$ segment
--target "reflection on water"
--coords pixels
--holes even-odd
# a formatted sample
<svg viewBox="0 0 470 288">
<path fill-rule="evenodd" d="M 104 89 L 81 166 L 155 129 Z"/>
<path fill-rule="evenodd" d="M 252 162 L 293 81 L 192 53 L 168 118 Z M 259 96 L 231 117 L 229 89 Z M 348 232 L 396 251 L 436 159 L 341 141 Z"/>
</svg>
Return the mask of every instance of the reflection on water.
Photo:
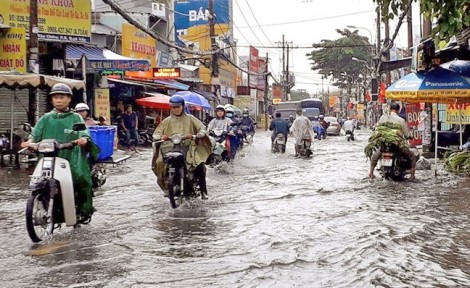
<svg viewBox="0 0 470 288">
<path fill-rule="evenodd" d="M 431 171 L 417 171 L 419 181 L 398 183 L 380 179 L 366 180 L 369 165 L 362 151 L 367 139 L 367 131 L 360 130 L 354 143 L 348 142 L 342 136 L 314 142 L 312 159 L 295 159 L 292 138 L 288 142 L 286 154 L 270 154 L 269 134 L 259 131 L 253 142 L 233 164 L 218 169 L 208 169 L 209 201 L 197 199 L 175 210 L 169 208 L 169 203 L 156 186 L 155 177 L 149 168 L 150 150 L 144 150 L 123 165 L 109 169 L 108 183 L 96 192 L 95 206 L 98 210 L 91 224 L 76 230 L 64 227 L 53 237 L 53 242 L 32 246 L 24 227 L 24 207 L 27 197 L 27 175 L 0 171 L 0 179 L 8 179 L 0 186 L 0 259 L 4 264 L 0 269 L 0 280 L 8 287 L 42 286 L 145 287 L 327 287 L 470 287 L 470 242 L 469 199 L 470 181 L 441 172 L 436 180 Z"/>
</svg>

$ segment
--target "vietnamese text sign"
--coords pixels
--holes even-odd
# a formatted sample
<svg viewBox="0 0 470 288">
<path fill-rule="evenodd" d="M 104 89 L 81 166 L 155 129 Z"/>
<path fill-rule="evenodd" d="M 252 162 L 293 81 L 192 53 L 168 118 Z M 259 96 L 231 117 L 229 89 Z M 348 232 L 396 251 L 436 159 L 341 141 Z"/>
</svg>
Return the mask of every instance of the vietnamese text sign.
<svg viewBox="0 0 470 288">
<path fill-rule="evenodd" d="M 26 73 L 27 64 L 26 63 L 26 34 L 24 28 L 12 28 L 8 29 L 0 30 L 0 71 L 16 70 L 22 73 Z"/>
<path fill-rule="evenodd" d="M 446 112 L 445 123 L 454 124 L 470 124 L 470 103 L 466 103 L 462 104 L 449 104 L 447 105 Z M 461 116 L 459 120 L 459 115 L 461 115 Z"/>
<path fill-rule="evenodd" d="M 415 103 L 411 104 L 409 103 L 405 105 L 406 113 L 406 118 L 409 131 L 411 137 L 413 138 L 409 141 L 411 146 L 421 145 L 422 143 L 422 132 L 418 130 L 418 125 L 419 115 L 421 111 L 420 109 L 420 105 L 419 103 Z"/>
<path fill-rule="evenodd" d="M 95 89 L 95 116 L 104 116 L 107 120 L 111 119 L 110 114 L 110 104 L 109 93 L 109 89 Z"/>
<path fill-rule="evenodd" d="M 180 78 L 181 76 L 181 71 L 179 67 L 156 67 L 158 68 L 153 68 L 153 77 L 156 79 L 173 79 Z"/>
<path fill-rule="evenodd" d="M 81 0 L 37 0 L 38 4 L 38 25 L 39 31 L 38 38 L 43 39 L 66 40 L 71 41 L 90 42 L 91 34 L 91 1 Z M 22 27 L 29 32 L 30 12 L 29 1 L 21 0 L 11 0 L 7 1 L 3 0 L 0 6 L 0 13 L 4 20 L 4 24 L 13 27 Z"/>
<path fill-rule="evenodd" d="M 133 58 L 138 59 L 144 59 L 150 62 L 151 67 L 156 67 L 156 40 L 146 33 L 132 25 L 123 22 L 122 27 L 122 55 Z"/>
</svg>

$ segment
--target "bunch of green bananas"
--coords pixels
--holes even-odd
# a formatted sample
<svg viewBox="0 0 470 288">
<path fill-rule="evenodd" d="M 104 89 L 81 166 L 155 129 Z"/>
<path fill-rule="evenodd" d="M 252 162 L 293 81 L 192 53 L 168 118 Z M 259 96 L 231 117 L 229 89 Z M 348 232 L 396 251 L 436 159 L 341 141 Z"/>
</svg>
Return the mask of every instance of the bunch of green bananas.
<svg viewBox="0 0 470 288">
<path fill-rule="evenodd" d="M 455 152 L 446 154 L 444 164 L 446 168 L 450 171 L 455 172 L 461 172 L 470 173 L 470 152 L 468 151 L 461 151 L 459 152 Z"/>
<path fill-rule="evenodd" d="M 373 153 L 375 149 L 380 149 L 380 147 L 386 144 L 394 144 L 400 147 L 400 148 L 408 144 L 402 133 L 402 129 L 401 125 L 388 122 L 385 123 L 379 124 L 369 139 L 367 144 L 364 149 L 364 152 L 369 159 L 371 158 Z"/>
</svg>

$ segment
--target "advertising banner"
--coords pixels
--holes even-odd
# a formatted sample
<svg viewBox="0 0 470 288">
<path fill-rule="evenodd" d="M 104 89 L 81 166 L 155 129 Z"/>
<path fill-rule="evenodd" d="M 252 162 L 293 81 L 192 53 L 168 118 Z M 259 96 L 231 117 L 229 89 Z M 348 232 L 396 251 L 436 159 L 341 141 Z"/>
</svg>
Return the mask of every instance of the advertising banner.
<svg viewBox="0 0 470 288">
<path fill-rule="evenodd" d="M 422 132 L 418 130 L 418 125 L 419 115 L 421 111 L 419 103 L 411 103 L 405 105 L 407 123 L 410 135 L 414 138 L 409 141 L 409 142 L 411 146 L 422 145 Z"/>
<path fill-rule="evenodd" d="M 250 52 L 249 63 L 248 68 L 249 72 L 255 73 L 259 73 L 259 63 L 258 59 L 259 55 L 259 50 L 254 47 L 250 46 Z M 257 88 L 258 86 L 258 76 L 249 74 L 251 75 L 247 76 L 249 77 L 249 87 L 252 88 Z"/>
<path fill-rule="evenodd" d="M 0 71 L 4 71 L 15 70 L 22 73 L 26 73 L 27 68 L 26 57 L 27 50 L 26 43 L 26 34 L 24 28 L 20 27 L 21 28 L 12 28 L 8 29 L 0 30 Z"/>
<path fill-rule="evenodd" d="M 446 108 L 446 116 L 444 122 L 450 124 L 470 124 L 470 103 L 466 103 L 462 104 L 448 104 Z"/>
<path fill-rule="evenodd" d="M 265 90 L 265 77 L 261 75 L 259 76 L 253 76 L 257 78 L 257 89 L 260 90 Z M 265 73 L 267 68 L 266 66 L 266 62 L 264 60 L 260 60 L 258 57 L 258 73 L 261 74 Z"/>
<path fill-rule="evenodd" d="M 273 83 L 272 88 L 273 104 L 277 104 L 281 102 L 282 102 L 282 86 L 280 85 L 274 84 Z"/>
<path fill-rule="evenodd" d="M 178 36 L 190 35 L 188 29 L 195 26 L 208 26 L 209 22 L 209 0 L 176 0 L 174 4 L 175 14 L 175 28 Z M 230 23 L 229 18 L 230 4 L 230 0 L 216 0 L 214 4 L 214 13 L 216 16 L 216 23 L 221 24 L 226 24 Z"/>
<path fill-rule="evenodd" d="M 38 38 L 42 39 L 65 40 L 69 41 L 90 42 L 91 36 L 91 1 L 79 0 L 38 0 L 38 25 L 39 31 Z M 25 28 L 25 31 L 29 31 L 29 18 L 30 12 L 29 1 L 21 0 L 11 0 L 7 1 L 3 0 L 0 6 L 0 14 L 3 18 L 3 24 L 14 28 L 19 27 Z"/>
<path fill-rule="evenodd" d="M 104 116 L 109 122 L 111 118 L 110 111 L 110 104 L 109 89 L 95 89 L 95 97 L 94 101 L 95 105 L 95 116 L 99 117 L 100 116 Z"/>
<path fill-rule="evenodd" d="M 335 107 L 339 102 L 339 97 L 337 96 L 329 96 L 328 101 L 329 101 L 328 105 L 329 103 L 329 107 Z"/>
<path fill-rule="evenodd" d="M 356 109 L 357 113 L 356 117 L 358 118 L 356 119 L 364 119 L 364 104 L 357 104 Z"/>
<path fill-rule="evenodd" d="M 132 25 L 123 22 L 122 27 L 122 55 L 125 56 L 136 59 L 144 59 L 149 61 L 151 67 L 156 67 L 156 40 L 141 30 Z"/>
</svg>

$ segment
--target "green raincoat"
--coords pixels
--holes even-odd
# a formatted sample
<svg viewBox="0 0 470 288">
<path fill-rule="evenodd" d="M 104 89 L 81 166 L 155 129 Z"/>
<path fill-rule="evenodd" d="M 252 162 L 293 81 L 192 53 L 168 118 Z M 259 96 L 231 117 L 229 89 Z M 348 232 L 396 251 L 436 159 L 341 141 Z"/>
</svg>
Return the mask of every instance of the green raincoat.
<svg viewBox="0 0 470 288">
<path fill-rule="evenodd" d="M 45 139 L 56 139 L 59 143 L 72 141 L 82 137 L 90 139 L 86 148 L 90 148 L 91 155 L 96 156 L 97 152 L 97 146 L 92 143 L 90 137 L 89 130 L 79 131 L 73 132 L 72 128 L 75 123 L 85 123 L 79 114 L 71 111 L 67 112 L 59 112 L 55 109 L 41 117 L 35 126 L 29 138 L 35 143 L 39 142 Z M 92 180 L 89 165 L 89 161 L 86 156 L 86 151 L 82 147 L 76 146 L 72 149 L 66 149 L 59 151 L 58 156 L 68 160 L 70 164 L 74 186 L 75 195 L 79 208 L 79 212 L 83 215 L 88 215 L 92 210 Z"/>
<path fill-rule="evenodd" d="M 158 140 L 164 135 L 171 136 L 175 134 L 185 135 L 189 134 L 206 133 L 206 130 L 204 124 L 192 115 L 184 113 L 180 116 L 171 115 L 170 117 L 165 118 L 155 130 L 153 134 L 153 139 Z M 209 138 L 207 136 L 201 139 L 191 140 L 184 140 L 183 145 L 189 146 L 186 158 L 188 169 L 195 169 L 200 163 L 205 163 L 211 152 L 212 148 Z M 156 147 L 152 161 L 152 169 L 157 178 L 158 184 L 162 190 L 167 190 L 166 180 L 166 167 L 161 153 L 160 148 L 173 147 L 171 141 L 166 141 Z"/>
</svg>

